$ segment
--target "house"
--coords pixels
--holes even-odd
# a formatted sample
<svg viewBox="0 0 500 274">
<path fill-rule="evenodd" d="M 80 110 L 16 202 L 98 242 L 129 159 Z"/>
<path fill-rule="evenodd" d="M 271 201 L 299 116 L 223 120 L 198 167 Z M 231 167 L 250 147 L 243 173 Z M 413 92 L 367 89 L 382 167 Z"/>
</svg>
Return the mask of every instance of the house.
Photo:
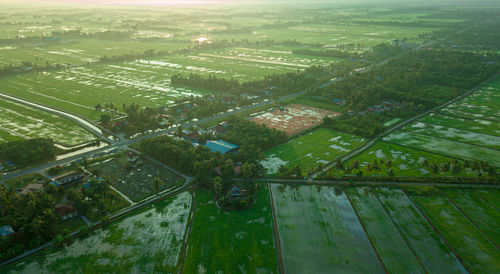
<svg viewBox="0 0 500 274">
<path fill-rule="evenodd" d="M 228 193 L 228 197 L 229 196 L 233 199 L 239 199 L 244 198 L 248 195 L 248 191 L 247 190 L 244 186 L 240 185 L 235 185 L 233 186 L 232 186 Z"/>
<path fill-rule="evenodd" d="M 197 142 L 200 137 L 201 137 L 200 133 L 196 131 L 191 131 L 193 132 L 188 133 L 186 136 L 187 139 L 193 142 Z"/>
<path fill-rule="evenodd" d="M 213 128 L 213 131 L 218 134 L 223 134 L 227 132 L 229 130 L 223 125 L 220 124 L 218 125 L 217 126 Z"/>
<path fill-rule="evenodd" d="M 57 183 L 57 186 L 59 186 L 67 184 L 76 182 L 81 180 L 84 176 L 82 173 L 78 172 L 71 172 L 64 174 L 57 177 L 53 178 L 53 181 Z"/>
<path fill-rule="evenodd" d="M 334 98 L 333 101 L 335 104 L 341 105 L 345 105 L 345 101 L 344 99 Z"/>
<path fill-rule="evenodd" d="M 0 228 L 0 237 L 5 237 L 10 236 L 10 235 L 15 233 L 15 232 L 12 227 L 13 226 L 7 225 L 6 225 Z"/>
<path fill-rule="evenodd" d="M 21 195 L 25 195 L 31 192 L 39 191 L 43 189 L 44 185 L 41 183 L 33 183 L 28 185 L 27 185 L 21 189 L 20 194 Z"/>
<path fill-rule="evenodd" d="M 224 154 L 237 151 L 239 148 L 239 146 L 226 142 L 222 140 L 218 140 L 214 141 L 215 140 L 210 140 L 206 142 L 205 146 L 211 150 L 213 152 L 219 152 L 222 154 Z"/>
<path fill-rule="evenodd" d="M 55 209 L 58 215 L 62 220 L 66 220 L 70 218 L 76 217 L 78 215 L 76 209 L 70 204 L 59 204 L 55 206 Z"/>
</svg>

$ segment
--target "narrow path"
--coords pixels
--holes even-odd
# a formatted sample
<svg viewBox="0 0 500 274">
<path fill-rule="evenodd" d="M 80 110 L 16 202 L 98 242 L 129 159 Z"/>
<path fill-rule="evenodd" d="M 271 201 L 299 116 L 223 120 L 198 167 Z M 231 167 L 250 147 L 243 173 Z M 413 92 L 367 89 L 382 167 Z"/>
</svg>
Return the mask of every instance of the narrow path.
<svg viewBox="0 0 500 274">
<path fill-rule="evenodd" d="M 108 183 L 107 185 L 114 191 L 118 194 L 128 202 L 129 202 L 130 205 L 134 205 L 137 203 L 133 201 L 127 196 L 110 184 Z"/>
<path fill-rule="evenodd" d="M 271 186 L 270 184 L 267 184 L 270 196 L 270 203 L 273 222 L 273 235 L 276 248 L 277 264 L 278 262 L 279 271 L 281 274 L 285 274 L 285 269 L 284 265 L 282 252 L 280 239 L 277 221 L 275 210 L 274 200 L 272 191 Z"/>
<path fill-rule="evenodd" d="M 464 211 L 447 195 L 441 191 L 440 192 L 456 210 L 472 224 L 480 233 L 492 246 L 496 248 L 497 251 L 500 251 L 499 247 L 492 241 L 490 239 L 483 231 Z"/>
<path fill-rule="evenodd" d="M 374 252 L 376 255 L 380 264 L 385 272 L 385 273 L 389 273 L 379 253 L 366 229 L 365 225 L 363 224 L 362 220 L 353 203 L 350 197 L 344 188 L 343 191 L 348 200 L 351 207 L 355 213 L 356 216 L 358 221 L 363 229 L 364 232 L 366 236 L 369 241 L 372 248 L 373 248 Z"/>
<path fill-rule="evenodd" d="M 418 255 L 408 239 L 401 229 L 401 228 L 394 218 L 387 209 L 385 205 L 381 202 L 379 198 L 376 194 L 372 194 L 381 206 L 385 213 L 389 218 L 391 222 L 398 232 L 403 240 L 404 240 L 407 246 L 418 262 L 424 271 L 425 273 L 429 273 L 425 266 L 424 265 L 421 259 Z"/>
<path fill-rule="evenodd" d="M 411 203 L 412 205 L 423 219 L 431 226 L 434 231 L 441 239 L 453 254 L 455 257 L 461 264 L 469 273 L 472 273 L 468 266 L 464 263 L 463 259 L 459 256 L 455 250 L 449 243 L 446 239 L 439 231 L 431 221 L 421 210 L 410 196 L 404 188 L 403 191 L 406 197 Z"/>
<path fill-rule="evenodd" d="M 196 212 L 196 192 L 193 192 L 192 203 L 192 212 L 190 220 L 187 228 L 185 233 L 186 233 L 184 240 L 183 247 L 181 251 L 182 255 L 178 263 L 178 269 L 177 273 L 181 274 L 183 271 L 186 256 L 187 256 L 189 240 L 189 236 L 190 236 Z"/>
</svg>

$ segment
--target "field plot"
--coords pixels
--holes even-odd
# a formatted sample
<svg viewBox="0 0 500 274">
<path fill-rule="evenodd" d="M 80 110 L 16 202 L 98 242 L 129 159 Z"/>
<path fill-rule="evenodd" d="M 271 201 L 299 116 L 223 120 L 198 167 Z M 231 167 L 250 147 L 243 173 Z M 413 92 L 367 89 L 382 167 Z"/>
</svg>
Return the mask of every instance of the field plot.
<svg viewBox="0 0 500 274">
<path fill-rule="evenodd" d="M 425 123 L 447 127 L 455 128 L 461 130 L 472 132 L 475 132 L 483 134 L 492 135 L 499 137 L 500 135 L 500 128 L 495 124 L 488 121 L 477 119 L 472 120 L 454 117 L 448 116 L 441 114 L 430 114 L 423 117 L 418 121 Z"/>
<path fill-rule="evenodd" d="M 188 216 L 190 212 L 192 196 L 188 193 L 184 192 L 171 199 L 157 203 L 135 215 L 124 218 L 102 229 L 97 230 L 85 238 L 75 240 L 71 245 L 58 249 L 53 249 L 36 256 L 32 256 L 5 269 L 5 273 L 66 273 L 76 271 L 86 273 L 109 273 L 113 272 L 130 273 L 174 272 L 186 227 Z"/>
<path fill-rule="evenodd" d="M 402 236 L 394 225 L 382 206 L 373 194 L 366 188 L 347 188 L 346 193 L 350 198 L 367 232 L 379 254 L 388 272 L 393 273 L 423 273 L 424 271 L 418 260 L 413 254 L 411 248 L 407 244 Z"/>
<path fill-rule="evenodd" d="M 140 159 L 140 158 L 132 163 L 127 157 L 121 156 L 120 158 L 114 159 L 98 165 L 92 168 L 92 172 L 97 171 L 97 174 L 108 181 L 112 185 L 129 197 L 132 201 L 139 201 L 156 193 L 156 190 L 153 181 L 157 177 L 161 180 L 160 191 L 170 188 L 182 182 L 182 178 L 162 167 L 145 159 Z"/>
<path fill-rule="evenodd" d="M 444 172 L 440 169 L 437 174 L 433 174 L 430 166 L 434 163 L 439 166 L 441 163 L 452 162 L 453 159 L 439 155 L 389 143 L 380 141 L 356 157 L 348 161 L 345 165 L 350 167 L 354 161 L 358 161 L 360 168 L 364 175 L 381 175 L 386 176 L 389 169 L 393 170 L 395 176 L 415 176 L 420 177 L 441 175 L 450 176 L 454 175 L 450 172 Z M 373 169 L 369 170 L 365 168 L 376 160 L 379 164 L 380 170 Z M 474 175 L 469 169 L 462 169 L 460 174 L 456 175 L 465 176 L 470 176 Z M 331 170 L 332 174 L 335 172 L 341 175 L 344 172 L 337 170 Z M 388 167 L 386 164 L 387 160 L 392 162 Z M 427 166 L 423 163 L 427 161 Z"/>
<path fill-rule="evenodd" d="M 443 197 L 436 195 L 417 194 L 413 192 L 409 195 L 417 204 L 417 205 L 454 249 L 464 262 L 467 269 L 475 273 L 496 273 L 500 267 L 500 262 L 498 250 L 459 212 Z"/>
<path fill-rule="evenodd" d="M 421 260 L 426 270 L 430 273 L 438 273 L 444 271 L 448 273 L 467 273 L 467 272 L 442 239 L 424 219 L 406 196 L 402 190 L 396 190 L 384 188 L 380 188 L 376 190 L 376 195 L 382 204 L 395 222 L 402 234 L 410 244 L 417 255 Z"/>
<path fill-rule="evenodd" d="M 478 196 L 476 191 L 467 189 L 444 189 L 444 193 L 450 198 L 461 211 L 477 225 L 490 241 L 492 241 L 497 247 L 500 246 L 500 230 L 498 229 L 500 226 L 500 212 Z"/>
<path fill-rule="evenodd" d="M 189 239 L 187 254 L 183 269 L 183 273 L 277 273 L 277 267 L 276 252 L 273 237 L 273 232 L 271 212 L 268 188 L 266 186 L 259 191 L 256 197 L 256 204 L 249 209 L 242 211 L 225 211 L 218 208 L 213 201 L 213 195 L 203 190 L 196 192 L 196 210 L 193 227 Z"/>
<path fill-rule="evenodd" d="M 0 130 L 12 135 L 26 139 L 43 137 L 53 139 L 55 143 L 69 147 L 92 141 L 96 138 L 90 133 L 72 122 L 68 120 L 53 114 L 17 103 L 6 100 L 0 98 Z M 10 139 L 7 135 L 5 140 Z M 0 138 L 3 139 L 1 133 Z"/>
<path fill-rule="evenodd" d="M 405 146 L 426 151 L 428 152 L 440 154 L 461 159 L 465 159 L 479 161 L 487 161 L 500 168 L 500 151 L 493 149 L 449 140 L 430 136 L 422 135 L 415 133 L 400 131 L 399 132 L 393 133 L 383 138 L 384 141 L 394 143 Z"/>
<path fill-rule="evenodd" d="M 358 219 L 345 194 L 339 188 L 325 187 L 301 186 L 297 188 L 290 188 L 283 185 L 272 184 L 272 188 L 285 268 L 285 272 L 296 273 L 327 273 L 333 271 L 337 273 L 383 273 L 383 269 Z"/>
<path fill-rule="evenodd" d="M 347 134 L 324 128 L 320 128 L 312 132 L 294 139 L 286 143 L 271 149 L 265 152 L 267 157 L 262 163 L 267 170 L 267 174 L 276 174 L 281 165 L 292 166 L 298 164 L 305 173 L 319 164 L 325 164 L 359 146 L 365 141 L 363 138 Z"/>
<path fill-rule="evenodd" d="M 258 124 L 263 124 L 271 128 L 283 131 L 289 135 L 293 135 L 311 127 L 318 125 L 322 122 L 324 117 L 336 117 L 340 115 L 340 113 L 330 111 L 311 107 L 297 104 L 293 104 L 281 109 L 275 109 L 257 115 L 250 120 Z"/>
<path fill-rule="evenodd" d="M 472 145 L 476 145 L 496 149 L 500 149 L 500 136 L 495 136 L 456 129 L 451 127 L 444 127 L 440 125 L 434 125 L 420 122 L 416 122 L 403 128 L 403 130 L 439 138 L 449 139 L 455 141 L 467 143 Z"/>
<path fill-rule="evenodd" d="M 64 64 L 79 65 L 99 61 L 100 58 L 105 57 L 118 56 L 126 54 L 140 54 L 147 50 L 152 49 L 162 51 L 173 51 L 188 47 L 190 43 L 141 42 L 133 40 L 125 42 L 108 40 L 89 39 L 85 40 L 63 40 L 59 42 L 37 42 L 32 44 L 24 45 L 15 44 L 0 47 L 0 67 L 6 65 L 12 64 L 14 66 L 20 65 L 24 62 L 30 62 L 32 65 L 45 66 L 47 63 L 51 65 L 58 64 Z"/>
<path fill-rule="evenodd" d="M 492 189 L 490 190 L 480 190 L 476 192 L 476 195 L 480 196 L 481 199 L 485 201 L 498 211 L 500 208 L 500 190 Z"/>
</svg>

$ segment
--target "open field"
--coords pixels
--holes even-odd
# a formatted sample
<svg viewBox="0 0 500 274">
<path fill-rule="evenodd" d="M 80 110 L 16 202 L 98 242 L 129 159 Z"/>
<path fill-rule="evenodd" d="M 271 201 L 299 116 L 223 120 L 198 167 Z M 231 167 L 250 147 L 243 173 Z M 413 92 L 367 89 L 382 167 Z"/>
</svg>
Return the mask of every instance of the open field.
<svg viewBox="0 0 500 274">
<path fill-rule="evenodd" d="M 175 269 L 191 206 L 191 195 L 185 192 L 171 199 L 157 203 L 132 216 L 126 217 L 75 241 L 66 247 L 59 249 L 51 249 L 14 264 L 3 270 L 7 273 L 59 273 L 72 272 L 77 269 L 82 272 L 90 273 L 103 272 L 171 272 Z"/>
<path fill-rule="evenodd" d="M 310 133 L 305 134 L 286 143 L 271 149 L 265 152 L 267 159 L 261 162 L 267 170 L 268 174 L 276 174 L 280 165 L 286 165 L 288 166 L 299 165 L 303 172 L 307 172 L 312 168 L 316 168 L 318 164 L 325 164 L 359 146 L 365 141 L 363 138 L 339 132 L 324 128 L 320 128 Z"/>
<path fill-rule="evenodd" d="M 162 167 L 145 159 L 139 158 L 136 162 L 132 163 L 125 156 L 120 156 L 119 158 L 113 159 L 92 167 L 91 171 L 95 173 L 99 176 L 107 180 L 110 184 L 129 197 L 132 201 L 139 201 L 156 193 L 156 191 L 153 180 L 157 177 L 161 180 L 159 187 L 159 192 L 172 187 L 182 182 L 182 178 Z"/>
<path fill-rule="evenodd" d="M 439 170 L 438 174 L 433 174 L 429 166 L 433 163 L 440 165 L 441 163 L 452 162 L 454 159 L 443 156 L 385 142 L 377 142 L 375 145 L 349 161 L 345 165 L 350 166 L 357 160 L 364 175 L 387 175 L 387 170 L 392 169 L 395 176 L 415 176 L 419 177 L 428 176 L 452 176 L 452 172 L 443 172 Z M 385 161 L 379 165 L 380 170 L 372 169 L 369 172 L 366 168 L 369 164 L 373 163 L 376 159 L 378 162 Z M 470 171 L 465 169 L 458 175 L 463 176 L 471 176 L 475 175 Z M 340 171 L 336 170 L 332 170 L 332 173 L 343 173 Z M 384 162 L 391 161 L 391 165 L 387 166 Z M 423 165 L 424 161 L 428 162 L 427 166 Z"/>
<path fill-rule="evenodd" d="M 434 125 L 420 122 L 416 122 L 403 128 L 403 130 L 416 133 L 423 135 L 428 135 L 433 137 L 442 138 L 474 145 L 482 146 L 494 149 L 500 149 L 500 137 L 491 135 L 484 134 L 468 131 L 456 129 L 452 127 L 444 127 L 440 125 Z"/>
<path fill-rule="evenodd" d="M 338 273 L 358 273 L 362 272 L 383 273 L 383 269 L 358 219 L 345 194 L 339 188 L 327 187 L 300 186 L 296 188 L 273 184 L 272 189 L 286 273 L 327 273 L 334 269 Z"/>
<path fill-rule="evenodd" d="M 135 40 L 119 41 L 92 39 L 78 39 L 80 40 L 69 39 L 63 40 L 55 42 L 45 41 L 38 41 L 33 43 L 4 45 L 0 46 L 0 67 L 10 64 L 14 66 L 20 65 L 24 62 L 29 62 L 34 66 L 42 66 L 60 64 L 81 65 L 98 61 L 103 57 L 107 57 L 118 56 L 128 54 L 140 54 L 147 50 L 153 49 L 160 51 L 175 51 L 193 45 L 189 43 L 178 43 L 172 42 L 168 43 L 152 42 L 142 42 Z"/>
<path fill-rule="evenodd" d="M 0 98 L 0 120 L 2 121 L 0 125 L 0 131 L 26 139 L 37 138 L 49 138 L 53 139 L 55 143 L 70 147 L 95 140 L 95 137 L 90 133 L 69 120 L 63 118 L 53 114 L 17 103 L 5 100 Z M 9 140 L 9 136 L 6 136 L 5 140 Z"/>
<path fill-rule="evenodd" d="M 479 119 L 473 119 L 473 120 L 454 117 L 441 114 L 430 114 L 419 119 L 420 123 L 421 122 L 438 126 L 448 127 L 471 132 L 475 132 L 483 134 L 491 135 L 499 137 L 500 135 L 500 130 L 497 125 L 488 121 Z"/>
<path fill-rule="evenodd" d="M 340 115 L 340 113 L 330 111 L 307 106 L 295 104 L 293 104 L 280 109 L 273 109 L 269 111 L 255 115 L 251 120 L 258 124 L 263 124 L 271 128 L 283 131 L 290 135 L 296 134 L 314 126 L 321 124 L 325 117 L 330 117 L 332 118 Z"/>
<path fill-rule="evenodd" d="M 367 232 L 379 254 L 388 272 L 393 273 L 425 273 L 418 259 L 414 255 L 411 247 L 407 243 L 384 210 L 382 206 L 376 198 L 374 194 L 370 193 L 369 188 L 347 188 L 346 193 L 350 198 Z"/>
<path fill-rule="evenodd" d="M 454 141 L 410 132 L 398 131 L 400 132 L 393 133 L 383 138 L 384 141 L 401 145 L 408 147 L 414 148 L 433 153 L 436 153 L 460 159 L 464 159 L 476 161 L 487 161 L 491 164 L 500 167 L 500 150 L 493 149 Z"/>
<path fill-rule="evenodd" d="M 417 205 L 454 249 L 464 262 L 467 268 L 476 273 L 495 273 L 500 267 L 500 261 L 498 257 L 498 251 L 472 224 L 443 197 L 435 194 L 428 195 L 411 192 L 410 197 L 415 201 Z"/>
<path fill-rule="evenodd" d="M 413 249 L 425 268 L 430 273 L 438 273 L 444 270 L 449 273 L 468 273 L 458 260 L 430 224 L 427 223 L 402 190 L 398 190 L 383 188 L 378 188 L 374 191 L 382 205 L 393 220 L 399 231 Z"/>
<path fill-rule="evenodd" d="M 466 189 L 444 189 L 443 192 L 461 211 L 477 225 L 489 240 L 494 243 L 497 247 L 500 246 L 500 232 L 498 229 L 500 222 L 500 212 L 479 196 L 477 191 Z"/>
<path fill-rule="evenodd" d="M 276 251 L 273 238 L 273 231 L 268 189 L 265 185 L 258 193 L 256 197 L 256 204 L 249 209 L 241 211 L 224 211 L 216 207 L 212 194 L 200 189 L 196 194 L 196 210 L 193 227 L 189 239 L 187 254 L 183 269 L 184 273 L 274 273 L 278 272 L 276 257 Z"/>
</svg>

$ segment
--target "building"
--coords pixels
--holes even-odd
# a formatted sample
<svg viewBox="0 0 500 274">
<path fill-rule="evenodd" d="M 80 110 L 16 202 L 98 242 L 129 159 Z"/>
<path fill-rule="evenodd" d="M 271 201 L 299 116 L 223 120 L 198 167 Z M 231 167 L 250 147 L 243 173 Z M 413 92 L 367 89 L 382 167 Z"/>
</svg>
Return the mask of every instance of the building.
<svg viewBox="0 0 500 274">
<path fill-rule="evenodd" d="M 56 184 L 56 186 L 60 186 L 76 182 L 82 180 L 84 176 L 82 173 L 78 172 L 69 172 L 71 173 L 67 173 L 54 178 L 53 179 L 53 180 Z"/>
<path fill-rule="evenodd" d="M 59 204 L 55 206 L 55 209 L 58 215 L 62 220 L 66 220 L 70 218 L 76 217 L 78 215 L 76 209 L 70 204 Z"/>
<path fill-rule="evenodd" d="M 10 235 L 15 233 L 15 232 L 12 227 L 13 226 L 7 225 L 6 225 L 0 228 L 0 237 L 5 237 L 10 236 Z"/>
<path fill-rule="evenodd" d="M 213 152 L 219 152 L 222 154 L 230 153 L 232 152 L 236 152 L 239 148 L 239 146 L 226 142 L 222 140 L 218 140 L 214 141 L 215 140 L 210 140 L 206 142 L 205 146 L 211 150 Z"/>
<path fill-rule="evenodd" d="M 21 189 L 20 194 L 21 195 L 25 195 L 31 192 L 39 191 L 43 189 L 44 185 L 40 183 L 33 183 L 28 185 L 27 185 Z"/>
<path fill-rule="evenodd" d="M 238 199 L 245 198 L 248 194 L 248 193 L 247 189 L 242 186 L 238 185 L 235 185 L 229 190 L 228 195 L 233 199 Z"/>
</svg>

